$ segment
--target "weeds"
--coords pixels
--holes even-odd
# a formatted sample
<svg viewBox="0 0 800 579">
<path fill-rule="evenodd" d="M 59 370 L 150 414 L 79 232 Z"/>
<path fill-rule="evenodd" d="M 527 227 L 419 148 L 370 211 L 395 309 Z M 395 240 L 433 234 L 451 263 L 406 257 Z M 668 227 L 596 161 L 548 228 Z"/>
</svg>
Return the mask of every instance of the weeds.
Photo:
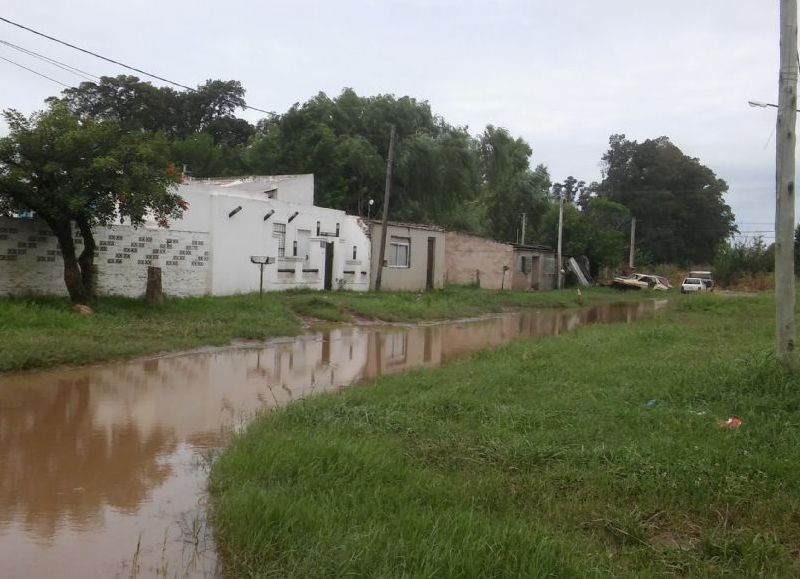
<svg viewBox="0 0 800 579">
<path fill-rule="evenodd" d="M 203 346 L 223 346 L 237 339 L 264 340 L 273 337 L 295 335 L 302 329 L 296 315 L 331 322 L 349 322 L 352 314 L 386 321 L 404 322 L 465 317 L 503 310 L 530 307 L 561 307 L 578 305 L 572 290 L 557 292 L 497 292 L 468 288 L 454 287 L 423 294 L 408 292 L 321 292 L 302 290 L 268 293 L 260 300 L 256 294 L 221 297 L 168 298 L 162 306 L 150 307 L 142 300 L 114 297 L 101 298 L 92 317 L 82 317 L 71 313 L 68 301 L 62 298 L 35 297 L 22 299 L 0 298 L 0 372 L 65 364 L 79 364 Z M 620 294 L 606 290 L 589 291 L 589 302 L 620 300 Z"/>
<path fill-rule="evenodd" d="M 719 296 L 687 296 L 671 311 L 631 326 L 601 325 L 534 342 L 524 340 L 438 369 L 380 378 L 373 386 L 308 399 L 259 417 L 211 468 L 212 518 L 229 576 L 662 576 L 795 576 L 797 571 L 794 550 L 800 541 L 800 485 L 796 473 L 800 450 L 796 426 L 800 421 L 800 376 L 783 371 L 770 354 L 773 337 L 771 297 L 732 299 Z M 718 428 L 717 420 L 736 415 L 744 422 L 735 432 Z"/>
</svg>

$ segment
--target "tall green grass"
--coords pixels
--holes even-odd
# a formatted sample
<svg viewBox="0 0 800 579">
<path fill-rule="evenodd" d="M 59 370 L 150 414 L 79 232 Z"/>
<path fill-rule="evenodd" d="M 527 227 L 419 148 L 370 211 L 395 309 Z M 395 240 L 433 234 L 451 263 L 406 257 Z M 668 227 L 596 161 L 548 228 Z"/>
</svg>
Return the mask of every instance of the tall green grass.
<svg viewBox="0 0 800 579">
<path fill-rule="evenodd" d="M 574 291 L 532 293 L 510 292 L 500 293 L 467 288 L 450 288 L 422 294 L 410 292 L 323 292 L 302 290 L 266 293 L 261 300 L 255 295 L 189 298 L 168 298 L 162 306 L 150 307 L 142 300 L 114 297 L 101 298 L 92 317 L 82 317 L 71 313 L 68 300 L 61 298 L 35 297 L 22 299 L 0 298 L 0 372 L 68 363 L 79 364 L 207 345 L 225 345 L 236 339 L 261 340 L 276 336 L 297 334 L 302 326 L 297 317 L 334 322 L 351 322 L 354 315 L 389 321 L 413 321 L 464 317 L 508 309 L 577 305 Z M 587 302 L 622 298 L 619 293 L 597 290 L 587 295 Z"/>
<path fill-rule="evenodd" d="M 301 401 L 259 418 L 232 445 L 212 470 L 213 517 L 220 549 L 230 576 L 322 577 L 333 576 L 797 576 L 800 538 L 800 378 L 779 368 L 772 356 L 772 307 L 769 297 L 687 296 L 669 312 L 633 325 L 594 326 L 540 341 L 523 341 L 438 369 L 381 378 L 374 385 Z M 721 429 L 717 421 L 735 415 L 745 422 L 738 430 Z"/>
<path fill-rule="evenodd" d="M 293 313 L 278 300 L 270 299 L 259 300 L 256 295 L 227 297 L 168 298 L 162 306 L 151 307 L 141 300 L 109 297 L 100 299 L 93 315 L 84 317 L 72 313 L 67 300 L 56 298 L 0 299 L 0 371 L 47 366 L 66 363 L 77 364 L 164 351 L 190 348 L 205 345 L 225 345 L 236 339 L 264 339 L 275 336 L 296 334 L 300 328 Z"/>
</svg>

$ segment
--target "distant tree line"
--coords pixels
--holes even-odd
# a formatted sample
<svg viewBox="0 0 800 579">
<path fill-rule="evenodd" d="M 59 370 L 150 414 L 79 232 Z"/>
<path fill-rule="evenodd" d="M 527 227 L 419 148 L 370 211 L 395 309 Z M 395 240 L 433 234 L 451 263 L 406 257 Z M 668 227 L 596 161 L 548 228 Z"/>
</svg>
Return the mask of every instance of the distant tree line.
<svg viewBox="0 0 800 579">
<path fill-rule="evenodd" d="M 723 198 L 728 185 L 697 159 L 686 156 L 665 137 L 638 142 L 613 134 L 602 162 L 602 181 L 588 184 L 573 177 L 554 184 L 544 165 L 532 165 L 533 152 L 529 144 L 502 128 L 489 125 L 475 135 L 433 113 L 428 102 L 390 95 L 363 97 L 348 88 L 333 99 L 322 93 L 280 114 L 271 114 L 254 124 L 236 116 L 245 105 L 245 91 L 238 81 L 209 80 L 192 92 L 156 87 L 133 76 L 117 76 L 80 84 L 49 100 L 50 111 L 27 120 L 11 111 L 17 138 L 25 137 L 28 153 L 38 138 L 53 138 L 43 124 L 56 122 L 77 143 L 80 154 L 91 154 L 90 142 L 82 135 L 83 128 L 119 135 L 119 143 L 136 138 L 140 153 L 170 167 L 169 179 L 184 168 L 193 177 L 305 173 L 315 173 L 315 202 L 364 216 L 372 198 L 372 216 L 380 214 L 390 125 L 395 125 L 398 137 L 391 219 L 441 224 L 451 229 L 488 236 L 503 241 L 556 245 L 559 199 L 564 198 L 564 248 L 567 253 L 587 255 L 595 268 L 618 265 L 626 260 L 630 219 L 637 217 L 637 251 L 650 262 L 708 263 L 721 243 L 735 231 L 733 214 Z M 13 168 L 20 150 L 11 135 L 5 143 L 6 160 L 0 159 L 0 174 L 7 186 L 24 172 Z M 134 223 L 150 205 L 157 204 L 162 215 L 174 213 L 177 201 L 171 198 L 167 205 L 153 197 L 130 213 Z M 98 218 L 86 217 L 97 207 L 80 205 L 82 223 L 103 223 L 110 217 L 107 200 Z M 5 212 L 27 206 L 21 194 L 12 199 L 6 193 Z M 69 145 L 58 140 L 64 168 L 81 164 L 62 149 Z M 526 234 L 522 240 L 521 214 L 527 217 Z M 107 152 L 126 148 L 108 141 Z M 41 199 L 36 198 L 37 212 L 43 215 Z M 106 200 L 119 198 L 110 188 Z M 165 193 L 163 182 L 157 190 Z"/>
</svg>

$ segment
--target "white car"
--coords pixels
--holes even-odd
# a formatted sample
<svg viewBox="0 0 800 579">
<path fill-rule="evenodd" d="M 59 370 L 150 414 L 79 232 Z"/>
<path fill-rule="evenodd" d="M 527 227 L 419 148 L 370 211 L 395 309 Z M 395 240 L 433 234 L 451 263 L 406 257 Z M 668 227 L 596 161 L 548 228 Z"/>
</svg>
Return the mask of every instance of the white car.
<svg viewBox="0 0 800 579">
<path fill-rule="evenodd" d="M 685 278 L 681 285 L 681 293 L 685 293 L 702 292 L 707 290 L 706 285 L 701 278 Z"/>
</svg>

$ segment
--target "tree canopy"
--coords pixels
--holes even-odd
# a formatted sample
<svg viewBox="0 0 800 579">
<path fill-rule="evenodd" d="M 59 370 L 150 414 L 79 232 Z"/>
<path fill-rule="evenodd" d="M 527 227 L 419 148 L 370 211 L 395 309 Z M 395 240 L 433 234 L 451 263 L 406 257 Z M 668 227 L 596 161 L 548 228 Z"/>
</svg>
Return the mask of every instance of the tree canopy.
<svg viewBox="0 0 800 579">
<path fill-rule="evenodd" d="M 166 142 L 143 132 L 126 132 L 116 120 L 97 120 L 90 117 L 81 118 L 71 113 L 63 103 L 56 102 L 47 110 L 27 117 L 13 110 L 4 112 L 10 134 L 0 140 L 0 214 L 12 214 L 19 211 L 33 211 L 46 222 L 57 238 L 64 263 L 64 280 L 73 303 L 87 304 L 93 301 L 95 291 L 93 273 L 95 243 L 91 228 L 97 225 L 107 225 L 120 218 L 136 226 L 142 223 L 146 215 L 151 214 L 163 225 L 181 214 L 185 204 L 173 187 L 181 175 L 168 161 Z M 83 240 L 83 249 L 78 257 L 73 234 L 73 224 Z"/>
<path fill-rule="evenodd" d="M 604 177 L 596 189 L 597 195 L 625 206 L 637 220 L 637 246 L 656 263 L 709 263 L 717 246 L 736 231 L 733 213 L 722 197 L 728 189 L 727 183 L 697 159 L 686 155 L 665 136 L 639 143 L 619 134 L 611 136 L 609 149 L 602 158 Z"/>
<path fill-rule="evenodd" d="M 490 125 L 473 137 L 466 127 L 454 126 L 433 112 L 426 101 L 386 94 L 364 97 L 347 88 L 334 98 L 322 93 L 279 114 L 273 113 L 253 124 L 235 115 L 245 105 L 244 90 L 238 81 L 209 80 L 194 90 L 178 91 L 122 75 L 84 83 L 51 99 L 51 110 L 28 121 L 12 112 L 12 140 L 39 131 L 39 139 L 55 138 L 44 126 L 55 122 L 74 141 L 76 158 L 55 158 L 65 171 L 95 157 L 130 163 L 130 150 L 152 157 L 151 178 L 170 162 L 196 177 L 266 174 L 315 173 L 315 203 L 366 216 L 371 198 L 373 216 L 381 210 L 390 125 L 394 125 L 398 136 L 390 218 L 434 224 L 510 242 L 546 242 L 554 245 L 554 201 L 562 196 L 566 201 L 565 251 L 586 254 L 595 265 L 616 265 L 623 260 L 630 217 L 637 217 L 637 246 L 652 262 L 709 262 L 717 246 L 735 231 L 733 214 L 723 198 L 728 185 L 697 159 L 686 156 L 666 137 L 637 142 L 612 134 L 609 149 L 602 158 L 603 180 L 588 185 L 572 176 L 552 185 L 546 166 L 532 164 L 533 150 L 528 143 L 503 128 Z M 108 218 L 111 196 L 92 200 L 92 223 L 101 223 Z M 95 131 L 110 135 L 93 150 L 82 136 Z M 139 196 L 145 206 L 157 207 L 156 197 Z M 527 215 L 526 239 L 521 239 L 521 214 Z M 116 140 L 120 147 L 112 155 L 110 142 Z"/>
<path fill-rule="evenodd" d="M 178 91 L 164 87 L 156 87 L 133 76 L 103 77 L 98 83 L 86 82 L 54 99 L 81 119 L 92 118 L 117 122 L 123 131 L 161 132 L 168 144 L 167 154 L 170 160 L 196 177 L 254 174 L 315 173 L 315 201 L 321 205 L 365 215 L 370 198 L 374 200 L 373 212 L 381 209 L 390 124 L 395 126 L 398 138 L 391 214 L 393 219 L 434 223 L 515 242 L 522 211 L 534 225 L 545 211 L 549 177 L 543 165 L 530 170 L 531 147 L 521 139 L 513 137 L 505 129 L 488 126 L 480 136 L 472 137 L 465 127 L 455 127 L 433 113 L 429 104 L 407 96 L 379 95 L 364 98 L 348 88 L 333 99 L 322 93 L 279 114 L 270 115 L 253 125 L 234 115 L 245 104 L 244 91 L 237 81 L 210 80 L 193 91 Z"/>
</svg>

